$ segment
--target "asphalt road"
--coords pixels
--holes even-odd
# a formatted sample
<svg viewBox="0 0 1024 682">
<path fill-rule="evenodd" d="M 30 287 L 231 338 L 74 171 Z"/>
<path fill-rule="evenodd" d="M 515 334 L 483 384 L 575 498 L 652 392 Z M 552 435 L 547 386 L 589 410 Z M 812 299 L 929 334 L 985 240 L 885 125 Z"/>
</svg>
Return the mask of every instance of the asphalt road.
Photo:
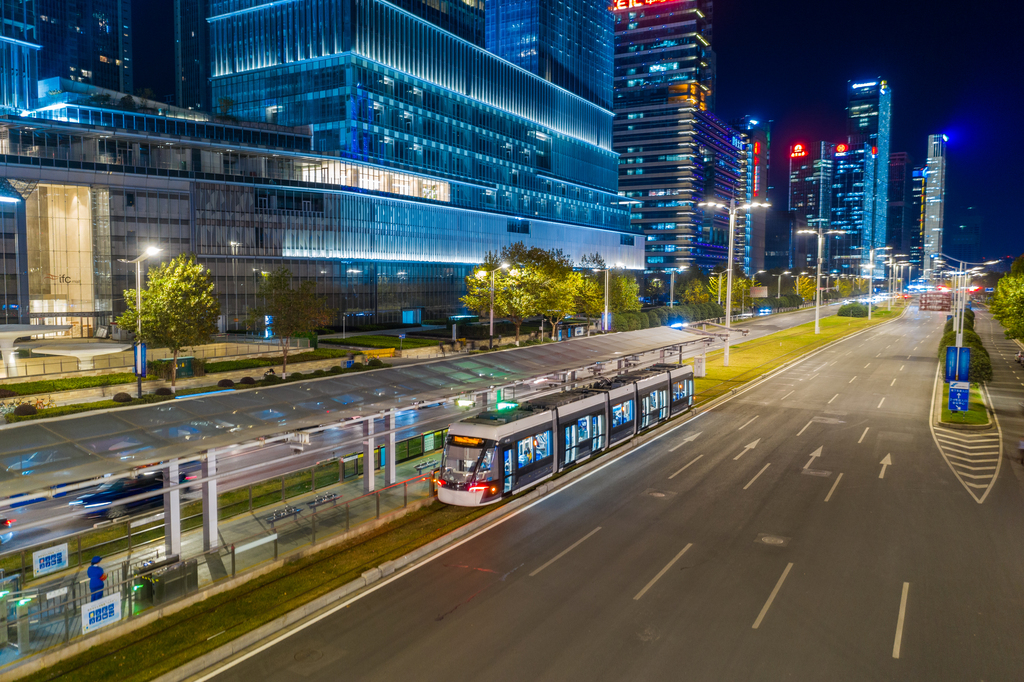
<svg viewBox="0 0 1024 682">
<path fill-rule="evenodd" d="M 61 497 L 3 511 L 0 514 L 15 519 L 14 533 L 0 548 L 2 552 L 19 550 L 58 540 L 63 537 L 92 528 L 97 520 L 82 517 L 58 520 L 46 525 L 20 530 L 27 524 L 43 521 L 55 515 L 69 513 L 69 502 L 96 489 L 86 488 Z M 219 472 L 228 475 L 221 481 L 220 490 L 227 491 L 312 466 L 327 457 L 324 453 L 284 460 L 280 459 L 293 453 L 287 445 L 280 445 L 223 456 L 218 461 Z M 452 421 L 461 417 L 460 410 L 450 405 L 403 412 L 398 415 L 396 426 L 406 429 L 397 434 L 398 441 L 413 437 L 426 430 L 445 428 Z M 736 343 L 756 338 L 814 320 L 814 309 L 810 308 L 797 312 L 737 321 L 734 326 L 748 330 L 748 336 L 736 335 Z M 336 429 L 313 436 L 309 450 L 360 438 L 356 429 Z M 230 472 L 258 464 L 265 466 L 234 475 Z M 821 309 L 823 316 L 834 314 L 838 307 L 832 306 Z M 692 355 L 701 352 L 696 346 L 683 355 Z M 521 388 L 518 392 L 523 400 L 529 396 Z M 351 452 L 359 449 L 357 445 L 350 445 Z M 718 342 L 708 348 L 718 348 L 722 344 Z M 382 430 L 382 423 L 378 423 L 378 430 Z"/>
<path fill-rule="evenodd" d="M 1024 669 L 1024 504 L 1019 465 L 1008 461 L 984 504 L 979 504 L 954 477 L 931 438 L 929 418 L 943 315 L 915 313 L 840 343 L 531 506 L 484 532 L 214 676 L 220 682 L 271 680 L 633 680 L 1020 680 Z"/>
</svg>

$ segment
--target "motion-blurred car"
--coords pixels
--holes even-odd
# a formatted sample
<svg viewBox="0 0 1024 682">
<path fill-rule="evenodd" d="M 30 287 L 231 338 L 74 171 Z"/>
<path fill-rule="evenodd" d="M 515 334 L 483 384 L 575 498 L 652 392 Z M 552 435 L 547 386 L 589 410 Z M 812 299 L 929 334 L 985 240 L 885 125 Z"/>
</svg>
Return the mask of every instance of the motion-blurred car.
<svg viewBox="0 0 1024 682">
<path fill-rule="evenodd" d="M 0 518 L 0 545 L 9 543 L 13 536 L 13 532 L 9 530 L 16 521 L 15 519 L 5 518 Z"/>
<path fill-rule="evenodd" d="M 121 502 L 129 498 L 149 492 L 156 493 L 164 487 L 165 469 L 156 469 L 149 473 L 144 473 L 135 478 L 122 478 L 102 485 L 94 492 L 81 496 L 68 504 L 84 508 L 86 518 L 114 519 L 163 507 L 163 495 L 156 494 L 143 499 Z M 199 479 L 199 463 L 189 463 L 179 468 L 179 483 Z"/>
</svg>

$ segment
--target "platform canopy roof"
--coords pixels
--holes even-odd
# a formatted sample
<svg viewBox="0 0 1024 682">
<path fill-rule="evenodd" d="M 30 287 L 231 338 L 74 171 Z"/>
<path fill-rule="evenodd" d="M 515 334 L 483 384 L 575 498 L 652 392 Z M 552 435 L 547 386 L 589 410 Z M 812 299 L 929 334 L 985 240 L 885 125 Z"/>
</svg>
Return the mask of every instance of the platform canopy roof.
<svg viewBox="0 0 1024 682">
<path fill-rule="evenodd" d="M 568 371 L 637 354 L 700 341 L 702 337 L 679 330 L 663 327 L 654 329 L 574 339 L 562 342 L 472 355 L 460 355 L 434 361 L 245 390 L 233 390 L 145 405 L 0 426 L 0 497 L 26 493 L 169 460 L 199 455 L 210 449 L 330 423 L 370 416 L 386 410 L 411 408 L 559 372 Z"/>
</svg>

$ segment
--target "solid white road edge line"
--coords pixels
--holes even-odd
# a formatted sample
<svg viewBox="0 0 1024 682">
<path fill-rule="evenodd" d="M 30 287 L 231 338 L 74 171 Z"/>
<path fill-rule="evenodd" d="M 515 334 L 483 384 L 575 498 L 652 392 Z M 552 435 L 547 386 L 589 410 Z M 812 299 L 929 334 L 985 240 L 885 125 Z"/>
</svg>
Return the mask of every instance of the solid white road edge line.
<svg viewBox="0 0 1024 682">
<path fill-rule="evenodd" d="M 534 577 L 546 568 L 570 552 L 599 531 L 602 527 L 598 527 L 579 540 L 538 568 L 529 574 L 530 577 Z"/>
<path fill-rule="evenodd" d="M 906 608 L 910 583 L 905 581 L 903 584 L 900 606 L 892 654 L 893 659 L 899 659 L 900 655 Z"/>
<path fill-rule="evenodd" d="M 685 554 L 692 545 L 692 543 L 688 543 L 651 581 L 632 599 L 639 600 L 681 557 Z"/>
<path fill-rule="evenodd" d="M 762 608 L 757 618 L 753 624 L 751 629 L 758 629 L 762 621 L 780 590 L 783 583 L 788 575 L 794 564 L 788 563 L 766 602 Z"/>
</svg>

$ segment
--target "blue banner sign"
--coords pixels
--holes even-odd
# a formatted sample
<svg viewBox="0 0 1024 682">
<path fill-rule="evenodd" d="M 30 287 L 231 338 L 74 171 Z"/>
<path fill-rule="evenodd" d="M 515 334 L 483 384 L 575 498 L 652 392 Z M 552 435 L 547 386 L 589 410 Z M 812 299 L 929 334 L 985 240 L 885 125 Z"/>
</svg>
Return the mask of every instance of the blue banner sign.
<svg viewBox="0 0 1024 682">
<path fill-rule="evenodd" d="M 68 568 L 68 547 L 66 543 L 38 551 L 33 553 L 33 574 L 36 577 L 60 571 Z"/>
<path fill-rule="evenodd" d="M 137 377 L 146 377 L 146 344 L 142 343 L 138 343 L 135 347 L 134 352 L 134 372 Z"/>
<path fill-rule="evenodd" d="M 121 596 L 118 592 L 94 601 L 83 606 L 81 611 L 82 631 L 84 635 L 108 625 L 121 621 Z"/>
<path fill-rule="evenodd" d="M 970 348 L 963 347 L 947 346 L 945 369 L 945 382 L 962 381 L 969 381 Z"/>
<path fill-rule="evenodd" d="M 948 409 L 952 412 L 966 412 L 969 410 L 970 388 L 970 382 L 965 382 L 955 381 L 950 383 Z"/>
</svg>

